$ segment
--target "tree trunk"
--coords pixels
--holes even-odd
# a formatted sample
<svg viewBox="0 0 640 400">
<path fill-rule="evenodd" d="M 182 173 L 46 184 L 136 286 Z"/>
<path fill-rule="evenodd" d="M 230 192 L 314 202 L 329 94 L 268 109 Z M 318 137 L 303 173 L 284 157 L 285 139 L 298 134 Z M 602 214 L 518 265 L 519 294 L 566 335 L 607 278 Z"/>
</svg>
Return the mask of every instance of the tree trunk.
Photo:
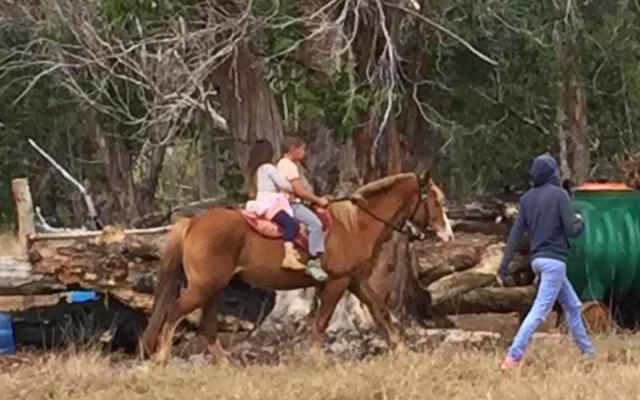
<svg viewBox="0 0 640 400">
<path fill-rule="evenodd" d="M 136 190 L 133 179 L 132 162 L 131 154 L 126 147 L 123 137 L 105 132 L 100 125 L 97 111 L 92 108 L 86 108 L 84 113 L 85 117 L 85 123 L 87 130 L 94 133 L 100 155 L 104 163 L 104 170 L 109 196 L 105 207 L 101 210 L 103 213 L 102 217 L 106 223 L 130 221 L 141 215 L 137 207 Z"/>
<path fill-rule="evenodd" d="M 213 82 L 219 89 L 220 100 L 230 132 L 236 140 L 237 159 L 240 166 L 243 170 L 247 163 L 249 147 L 258 139 L 270 140 L 277 154 L 280 150 L 280 143 L 283 135 L 282 120 L 278 106 L 273 94 L 266 81 L 256 57 L 252 52 L 248 42 L 244 41 L 237 46 L 232 57 L 225 62 L 213 72 L 211 78 Z"/>
<path fill-rule="evenodd" d="M 173 142 L 164 137 L 168 128 L 167 124 L 161 124 L 152 128 L 155 132 L 151 141 L 151 153 L 149 157 L 149 162 L 143 177 L 136 186 L 138 211 L 140 215 L 146 215 L 152 212 L 156 196 L 156 192 L 164 164 L 164 160 L 167 153 L 167 147 Z"/>
<path fill-rule="evenodd" d="M 219 184 L 220 178 L 220 172 L 218 146 L 214 139 L 215 139 L 217 131 L 209 129 L 208 124 L 201 124 L 198 140 L 198 158 L 199 162 L 198 175 L 198 180 L 199 194 L 201 199 L 217 196 L 221 194 L 221 188 Z"/>
<path fill-rule="evenodd" d="M 387 175 L 397 174 L 402 172 L 402 161 L 400 140 L 397 128 L 395 113 L 392 113 L 389 120 L 387 133 L 388 137 L 387 156 Z"/>
<path fill-rule="evenodd" d="M 587 114 L 587 101 L 585 85 L 582 69 L 582 62 L 578 48 L 576 35 L 579 28 L 577 24 L 580 18 L 578 4 L 570 0 L 553 0 L 558 16 L 563 18 L 554 28 L 553 42 L 561 73 L 561 79 L 557 110 L 558 137 L 560 150 L 561 170 L 565 179 L 572 178 L 573 184 L 579 184 L 589 177 L 590 169 L 590 143 L 588 135 Z M 565 175 L 572 173 L 571 177 Z"/>
</svg>

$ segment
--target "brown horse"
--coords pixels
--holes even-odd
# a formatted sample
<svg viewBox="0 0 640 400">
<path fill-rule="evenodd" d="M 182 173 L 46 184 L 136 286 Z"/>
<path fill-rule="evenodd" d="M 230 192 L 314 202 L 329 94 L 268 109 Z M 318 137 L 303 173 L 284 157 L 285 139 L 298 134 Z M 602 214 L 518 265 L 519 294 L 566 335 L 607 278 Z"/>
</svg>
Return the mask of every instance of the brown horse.
<svg viewBox="0 0 640 400">
<path fill-rule="evenodd" d="M 329 208 L 334 220 L 326 239 L 326 251 L 321 261 L 330 278 L 322 285 L 302 272 L 280 268 L 284 253 L 281 240 L 267 238 L 255 232 L 237 211 L 223 208 L 211 209 L 196 217 L 177 221 L 169 232 L 156 287 L 153 311 L 141 343 L 145 354 L 155 353 L 156 362 L 164 362 L 169 355 L 175 327 L 182 318 L 202 306 L 201 330 L 216 361 L 227 361 L 217 336 L 217 302 L 223 289 L 234 275 L 239 275 L 243 280 L 259 287 L 278 290 L 287 290 L 318 286 L 320 303 L 310 337 L 314 343 L 321 343 L 328 324 L 336 306 L 343 293 L 348 289 L 368 307 L 374 320 L 380 325 L 391 348 L 395 348 L 402 343 L 384 300 L 379 298 L 368 284 L 375 257 L 382 244 L 390 238 L 394 230 L 406 232 L 404 227 L 417 225 L 421 230 L 430 227 L 446 242 L 453 239 L 450 225 L 443 207 L 444 194 L 426 172 L 422 178 L 411 172 L 388 177 L 363 186 L 356 193 L 357 200 L 333 203 Z M 186 289 L 180 289 L 186 279 Z"/>
</svg>

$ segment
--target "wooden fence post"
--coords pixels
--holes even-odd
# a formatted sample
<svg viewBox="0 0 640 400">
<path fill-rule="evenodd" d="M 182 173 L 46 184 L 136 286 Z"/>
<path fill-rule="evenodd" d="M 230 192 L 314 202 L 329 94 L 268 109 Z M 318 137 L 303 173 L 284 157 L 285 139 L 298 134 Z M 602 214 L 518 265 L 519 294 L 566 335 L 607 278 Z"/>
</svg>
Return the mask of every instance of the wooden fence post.
<svg viewBox="0 0 640 400">
<path fill-rule="evenodd" d="M 29 238 L 35 234 L 34 211 L 28 180 L 25 178 L 17 178 L 12 180 L 12 191 L 16 207 L 18 230 L 18 238 L 25 254 L 27 253 L 29 244 Z"/>
</svg>

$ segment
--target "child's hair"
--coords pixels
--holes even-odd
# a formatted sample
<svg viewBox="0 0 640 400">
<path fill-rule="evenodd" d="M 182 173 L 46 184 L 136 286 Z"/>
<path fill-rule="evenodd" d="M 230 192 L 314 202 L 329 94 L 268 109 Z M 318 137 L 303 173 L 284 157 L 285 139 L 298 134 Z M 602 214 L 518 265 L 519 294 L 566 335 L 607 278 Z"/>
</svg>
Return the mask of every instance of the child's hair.
<svg viewBox="0 0 640 400">
<path fill-rule="evenodd" d="M 250 150 L 247 168 L 247 191 L 250 197 L 253 198 L 257 195 L 257 187 L 256 174 L 259 167 L 265 164 L 273 162 L 274 152 L 271 143 L 267 140 L 262 140 L 262 139 L 255 142 Z"/>
<path fill-rule="evenodd" d="M 293 149 L 298 148 L 305 145 L 305 143 L 303 139 L 299 137 L 295 136 L 285 136 L 282 141 L 282 149 L 283 153 L 285 153 Z"/>
</svg>

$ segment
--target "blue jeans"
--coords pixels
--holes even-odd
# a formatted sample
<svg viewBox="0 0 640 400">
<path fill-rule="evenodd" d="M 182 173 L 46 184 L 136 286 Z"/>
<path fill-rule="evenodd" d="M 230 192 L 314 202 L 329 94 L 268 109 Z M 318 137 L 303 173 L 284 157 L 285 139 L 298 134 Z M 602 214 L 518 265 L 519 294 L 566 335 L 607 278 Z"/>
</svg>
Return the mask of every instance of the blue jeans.
<svg viewBox="0 0 640 400">
<path fill-rule="evenodd" d="M 281 227 L 283 240 L 286 242 L 293 242 L 298 230 L 298 226 L 296 222 L 293 217 L 292 217 L 284 211 L 280 211 L 271 219 L 275 222 Z"/>
<path fill-rule="evenodd" d="M 309 252 L 312 258 L 325 251 L 324 235 L 322 223 L 317 215 L 302 203 L 292 203 L 291 205 L 294 213 L 294 217 L 306 225 L 309 236 Z"/>
<path fill-rule="evenodd" d="M 537 294 L 532 307 L 520 327 L 508 351 L 509 356 L 516 358 L 521 357 L 533 334 L 538 327 L 547 317 L 557 299 L 560 303 L 564 311 L 570 332 L 576 344 L 584 354 L 592 355 L 594 351 L 582 320 L 581 311 L 581 303 L 566 275 L 566 264 L 558 260 L 546 258 L 535 258 L 532 263 L 533 271 L 540 276 L 540 282 Z"/>
</svg>

